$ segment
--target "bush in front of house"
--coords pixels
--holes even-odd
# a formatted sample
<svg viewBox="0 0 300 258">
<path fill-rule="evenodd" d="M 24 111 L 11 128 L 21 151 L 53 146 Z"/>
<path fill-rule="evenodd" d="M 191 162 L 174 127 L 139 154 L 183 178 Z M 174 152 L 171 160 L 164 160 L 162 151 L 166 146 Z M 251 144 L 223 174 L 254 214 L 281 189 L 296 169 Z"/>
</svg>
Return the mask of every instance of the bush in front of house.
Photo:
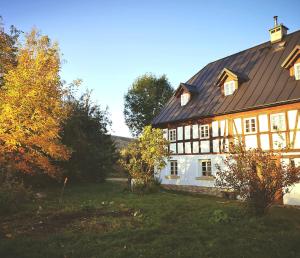
<svg viewBox="0 0 300 258">
<path fill-rule="evenodd" d="M 224 167 L 217 166 L 218 170 L 216 180 L 216 186 L 221 188 L 224 190 L 232 191 L 244 201 L 249 210 L 259 216 L 266 214 L 271 205 L 282 199 L 283 195 L 289 191 L 289 187 L 300 181 L 300 168 L 292 165 L 294 164 L 287 164 L 280 162 L 281 158 L 280 153 L 276 153 L 271 151 L 266 152 L 259 149 L 246 149 L 244 145 L 240 144 L 230 146 L 230 153 L 224 160 Z"/>
<path fill-rule="evenodd" d="M 131 190 L 137 192 L 151 192 L 158 188 L 160 181 L 156 179 L 158 174 L 160 170 L 166 166 L 166 161 L 169 156 L 168 149 L 168 141 L 163 137 L 163 133 L 161 129 L 152 128 L 151 126 L 146 126 L 143 131 L 142 135 L 135 141 L 129 144 L 126 148 L 121 151 L 121 156 L 120 163 L 128 174 L 128 175 L 131 180 Z"/>
</svg>

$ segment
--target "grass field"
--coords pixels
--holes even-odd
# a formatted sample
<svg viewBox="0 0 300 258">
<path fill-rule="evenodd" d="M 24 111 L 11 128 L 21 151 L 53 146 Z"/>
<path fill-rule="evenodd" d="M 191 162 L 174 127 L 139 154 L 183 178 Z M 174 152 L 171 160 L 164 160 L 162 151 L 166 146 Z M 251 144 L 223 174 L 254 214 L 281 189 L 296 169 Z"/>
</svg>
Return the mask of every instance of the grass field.
<svg viewBox="0 0 300 258">
<path fill-rule="evenodd" d="M 46 197 L 24 208 L 21 212 L 0 218 L 0 257 L 141 257 L 280 257 L 300 257 L 300 210 L 293 208 L 274 207 L 268 216 L 261 218 L 255 218 L 245 215 L 242 211 L 238 202 L 205 196 L 195 196 L 163 191 L 159 193 L 145 195 L 141 196 L 124 191 L 124 186 L 119 183 L 106 183 L 104 184 L 91 184 L 84 186 L 67 186 L 62 203 L 59 202 L 60 189 L 54 188 L 45 191 Z"/>
</svg>

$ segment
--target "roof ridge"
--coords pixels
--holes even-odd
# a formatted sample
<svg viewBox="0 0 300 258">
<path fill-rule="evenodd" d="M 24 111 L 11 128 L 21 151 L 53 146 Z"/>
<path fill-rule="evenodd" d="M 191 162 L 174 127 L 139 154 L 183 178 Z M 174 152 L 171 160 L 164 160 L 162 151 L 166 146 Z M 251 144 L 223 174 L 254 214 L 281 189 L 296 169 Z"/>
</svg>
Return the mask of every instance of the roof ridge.
<svg viewBox="0 0 300 258">
<path fill-rule="evenodd" d="M 248 48 L 232 54 L 230 54 L 222 58 L 217 59 L 206 64 L 208 65 L 219 61 L 225 59 L 239 54 L 243 52 L 248 51 L 254 48 L 261 47 L 264 45 L 270 45 L 270 46 L 272 45 L 270 41 L 266 41 L 264 42 L 259 44 Z M 292 35 L 300 32 L 300 30 L 297 30 L 293 32 L 286 35 L 285 38 L 292 36 Z"/>
</svg>

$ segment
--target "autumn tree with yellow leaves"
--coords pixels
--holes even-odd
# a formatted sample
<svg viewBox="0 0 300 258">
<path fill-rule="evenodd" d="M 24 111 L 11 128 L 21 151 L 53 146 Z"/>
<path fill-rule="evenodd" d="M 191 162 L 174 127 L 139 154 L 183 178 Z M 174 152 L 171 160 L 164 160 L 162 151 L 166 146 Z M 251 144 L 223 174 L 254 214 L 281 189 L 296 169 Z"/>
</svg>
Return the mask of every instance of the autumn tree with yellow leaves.
<svg viewBox="0 0 300 258">
<path fill-rule="evenodd" d="M 52 43 L 49 37 L 41 35 L 34 29 L 28 34 L 26 35 L 24 44 L 19 47 L 16 56 L 16 65 L 11 67 L 3 77 L 3 85 L 0 90 L 0 164 L 7 172 L 14 171 L 20 171 L 26 173 L 33 174 L 37 171 L 42 171 L 51 176 L 55 177 L 59 175 L 59 169 L 54 165 L 52 161 L 57 160 L 68 160 L 70 153 L 67 147 L 62 144 L 59 134 L 69 111 L 63 100 L 64 94 L 64 88 L 59 74 L 61 66 L 60 53 L 57 43 Z"/>
</svg>

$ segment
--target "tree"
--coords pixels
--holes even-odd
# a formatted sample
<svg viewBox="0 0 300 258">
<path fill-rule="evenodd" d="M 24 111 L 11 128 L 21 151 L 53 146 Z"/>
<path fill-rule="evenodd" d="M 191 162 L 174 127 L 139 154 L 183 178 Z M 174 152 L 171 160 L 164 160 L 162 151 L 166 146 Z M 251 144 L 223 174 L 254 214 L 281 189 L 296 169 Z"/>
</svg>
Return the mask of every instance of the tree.
<svg viewBox="0 0 300 258">
<path fill-rule="evenodd" d="M 224 159 L 224 168 L 217 166 L 216 186 L 220 187 L 224 190 L 229 190 L 234 192 L 244 200 L 248 206 L 252 210 L 258 215 L 262 215 L 266 213 L 268 209 L 276 200 L 281 199 L 283 195 L 289 191 L 289 187 L 300 181 L 300 169 L 290 164 L 285 164 L 280 161 L 281 155 L 271 151 L 265 152 L 260 149 L 252 149 L 248 150 L 241 144 L 230 147 L 230 153 L 228 157 Z"/>
<path fill-rule="evenodd" d="M 78 181 L 103 181 L 108 173 L 113 169 L 114 162 L 117 160 L 116 151 L 115 147 L 112 141 L 111 137 L 108 133 L 108 127 L 110 123 L 108 116 L 107 110 L 101 110 L 100 106 L 93 104 L 91 100 L 91 92 L 87 91 L 78 100 L 74 96 L 70 96 L 68 102 L 71 107 L 72 111 L 64 126 L 62 134 L 62 142 L 73 150 L 71 157 L 68 161 L 64 162 L 63 166 L 66 170 L 66 176 Z"/>
<path fill-rule="evenodd" d="M 17 62 L 16 58 L 18 47 L 17 49 L 17 44 L 19 36 L 21 32 L 21 31 L 18 30 L 13 26 L 10 27 L 10 32 L 8 33 L 5 32 L 3 24 L 2 18 L 0 15 L 0 87 L 3 83 L 3 76 L 11 69 L 16 66 Z"/>
<path fill-rule="evenodd" d="M 135 136 L 139 135 L 142 131 L 145 126 L 150 125 L 154 117 L 158 114 L 169 99 L 173 93 L 173 89 L 167 79 L 165 75 L 158 78 L 153 75 L 149 74 L 145 74 L 135 80 L 131 87 L 128 91 L 124 98 L 125 102 L 124 111 L 125 121 L 131 132 Z"/>
<path fill-rule="evenodd" d="M 42 171 L 54 177 L 59 175 L 59 171 L 58 167 L 54 165 L 53 160 L 67 160 L 69 157 L 69 151 L 67 147 L 62 144 L 59 134 L 63 123 L 68 115 L 68 109 L 63 101 L 64 92 L 63 85 L 59 76 L 60 68 L 60 55 L 57 43 L 52 43 L 48 37 L 40 35 L 36 30 L 32 30 L 25 38 L 25 42 L 18 50 L 16 57 L 17 62 L 4 76 L 3 86 L 0 89 L 0 163 L 2 168 L 6 168 L 7 171 L 20 171 L 26 173 L 34 174 L 38 171 Z"/>
<path fill-rule="evenodd" d="M 168 141 L 163 137 L 163 133 L 161 129 L 155 129 L 150 126 L 146 126 L 143 131 L 142 135 L 134 142 L 130 143 L 127 147 L 121 151 L 121 158 L 120 163 L 129 174 L 136 184 L 137 183 L 145 187 L 146 188 L 150 186 L 153 182 L 157 173 L 166 166 L 166 161 L 169 156 L 168 149 Z"/>
</svg>

